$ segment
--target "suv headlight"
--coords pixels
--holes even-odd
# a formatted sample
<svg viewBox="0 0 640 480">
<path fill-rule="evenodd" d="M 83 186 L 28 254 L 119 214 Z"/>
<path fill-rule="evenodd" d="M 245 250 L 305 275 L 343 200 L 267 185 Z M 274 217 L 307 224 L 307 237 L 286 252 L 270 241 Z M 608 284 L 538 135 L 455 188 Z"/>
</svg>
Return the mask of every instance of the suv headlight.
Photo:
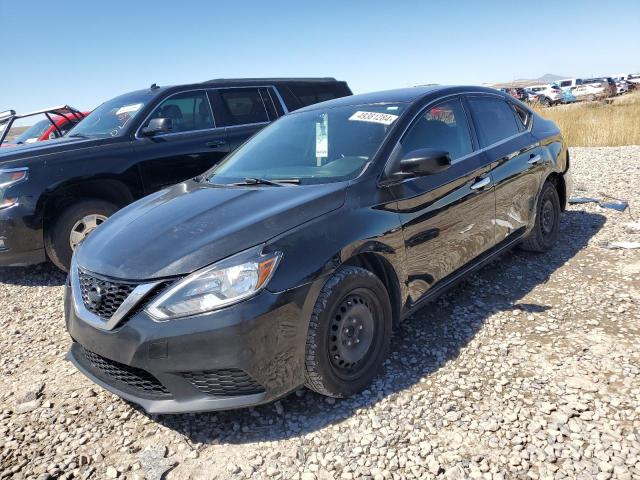
<svg viewBox="0 0 640 480">
<path fill-rule="evenodd" d="M 278 252 L 262 255 L 261 246 L 235 255 L 189 275 L 177 283 L 147 306 L 146 312 L 155 319 L 160 321 L 200 314 L 211 311 L 237 303 L 254 295 L 265 287 L 275 271 L 282 255 Z"/>
<path fill-rule="evenodd" d="M 17 203 L 17 198 L 4 198 L 4 191 L 10 187 L 26 180 L 28 176 L 28 167 L 21 167 L 23 168 L 4 169 L 0 169 L 0 209 L 11 207 Z"/>
</svg>

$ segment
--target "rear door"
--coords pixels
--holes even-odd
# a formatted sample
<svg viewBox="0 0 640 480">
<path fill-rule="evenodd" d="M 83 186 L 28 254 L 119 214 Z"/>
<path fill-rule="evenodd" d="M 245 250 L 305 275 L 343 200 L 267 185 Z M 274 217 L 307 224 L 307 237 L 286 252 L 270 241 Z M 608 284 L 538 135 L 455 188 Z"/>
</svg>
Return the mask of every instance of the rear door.
<svg viewBox="0 0 640 480">
<path fill-rule="evenodd" d="M 545 153 L 534 136 L 530 132 L 531 115 L 528 111 L 504 99 L 498 96 L 484 95 L 473 95 L 467 99 L 481 147 L 492 163 L 492 175 L 495 186 L 496 204 L 496 243 L 503 241 L 508 237 L 522 234 L 534 219 L 535 207 L 543 170 L 546 162 Z"/>
<path fill-rule="evenodd" d="M 221 160 L 229 151 L 225 129 L 217 126 L 205 90 L 191 90 L 174 94 L 163 100 L 145 120 L 137 132 L 134 147 L 140 159 L 139 167 L 146 193 L 177 183 L 201 174 Z M 171 118 L 173 127 L 171 131 L 150 137 L 142 136 L 141 131 L 152 118 Z"/>
<path fill-rule="evenodd" d="M 471 134 L 470 120 L 460 98 L 456 97 L 426 108 L 413 122 L 396 147 L 397 155 L 393 161 L 397 162 L 405 154 L 421 148 L 434 148 L 448 151 L 453 164 L 447 169 L 439 173 L 406 179 L 390 186 L 397 201 L 397 207 L 404 234 L 408 280 L 411 300 L 416 302 L 440 281 L 490 248 L 494 245 L 495 198 L 490 171 L 491 165 L 485 154 L 477 149 Z"/>
<path fill-rule="evenodd" d="M 274 93 L 272 87 L 229 87 L 210 90 L 210 96 L 221 125 L 225 127 L 230 149 L 233 151 L 255 133 L 273 121 L 277 119 L 279 115 L 274 102 Z"/>
</svg>

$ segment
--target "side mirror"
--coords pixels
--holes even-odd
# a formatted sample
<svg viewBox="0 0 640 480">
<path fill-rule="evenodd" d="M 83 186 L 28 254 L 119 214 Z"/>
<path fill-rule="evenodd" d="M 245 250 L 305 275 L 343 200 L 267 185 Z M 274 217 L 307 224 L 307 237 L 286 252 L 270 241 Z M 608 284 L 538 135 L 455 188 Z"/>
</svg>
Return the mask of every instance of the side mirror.
<svg viewBox="0 0 640 480">
<path fill-rule="evenodd" d="M 417 176 L 434 174 L 445 170 L 451 166 L 451 159 L 448 152 L 441 150 L 430 148 L 426 148 L 411 151 L 400 160 L 400 169 L 402 173 Z"/>
<path fill-rule="evenodd" d="M 154 118 L 149 121 L 148 125 L 141 130 L 142 135 L 147 136 L 153 136 L 160 133 L 165 133 L 173 130 L 172 119 L 168 118 Z"/>
</svg>

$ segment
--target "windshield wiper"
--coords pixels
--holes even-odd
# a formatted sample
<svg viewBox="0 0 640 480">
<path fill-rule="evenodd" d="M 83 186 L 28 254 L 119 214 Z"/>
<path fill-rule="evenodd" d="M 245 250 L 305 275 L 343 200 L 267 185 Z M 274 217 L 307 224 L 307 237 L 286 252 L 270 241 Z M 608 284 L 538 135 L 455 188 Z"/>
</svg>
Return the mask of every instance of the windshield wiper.
<svg viewBox="0 0 640 480">
<path fill-rule="evenodd" d="M 271 180 L 262 178 L 250 177 L 246 177 L 242 182 L 232 183 L 231 185 L 235 186 L 252 185 L 265 185 L 281 187 L 287 184 L 300 184 L 300 179 L 290 178 L 292 179 L 277 179 Z"/>
<path fill-rule="evenodd" d="M 78 133 L 74 133 L 72 134 L 67 135 L 67 137 L 74 138 L 82 138 L 87 139 L 92 138 L 84 134 Z"/>
</svg>

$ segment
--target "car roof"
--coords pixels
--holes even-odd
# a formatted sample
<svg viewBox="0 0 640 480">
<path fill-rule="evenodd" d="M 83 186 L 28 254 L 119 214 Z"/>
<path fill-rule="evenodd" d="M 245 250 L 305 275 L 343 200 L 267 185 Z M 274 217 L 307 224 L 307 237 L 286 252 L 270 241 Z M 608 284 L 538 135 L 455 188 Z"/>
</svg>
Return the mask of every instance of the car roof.
<svg viewBox="0 0 640 480">
<path fill-rule="evenodd" d="M 236 78 L 226 79 L 222 78 L 209 80 L 197 83 L 160 86 L 154 84 L 148 88 L 128 92 L 114 98 L 123 97 L 129 95 L 136 95 L 147 94 L 154 96 L 173 90 L 196 89 L 230 86 L 258 86 L 281 85 L 330 84 L 346 84 L 346 82 L 330 77 L 305 77 L 295 78 L 275 77 L 273 78 Z"/>
<path fill-rule="evenodd" d="M 431 85 L 427 86 L 419 86 L 360 94 L 342 97 L 308 106 L 296 111 L 297 112 L 315 110 L 319 108 L 331 108 L 343 106 L 350 106 L 379 103 L 412 103 L 430 96 L 436 97 L 448 94 L 461 93 L 485 93 L 500 94 L 500 92 L 492 88 L 475 86 L 460 86 Z"/>
</svg>

